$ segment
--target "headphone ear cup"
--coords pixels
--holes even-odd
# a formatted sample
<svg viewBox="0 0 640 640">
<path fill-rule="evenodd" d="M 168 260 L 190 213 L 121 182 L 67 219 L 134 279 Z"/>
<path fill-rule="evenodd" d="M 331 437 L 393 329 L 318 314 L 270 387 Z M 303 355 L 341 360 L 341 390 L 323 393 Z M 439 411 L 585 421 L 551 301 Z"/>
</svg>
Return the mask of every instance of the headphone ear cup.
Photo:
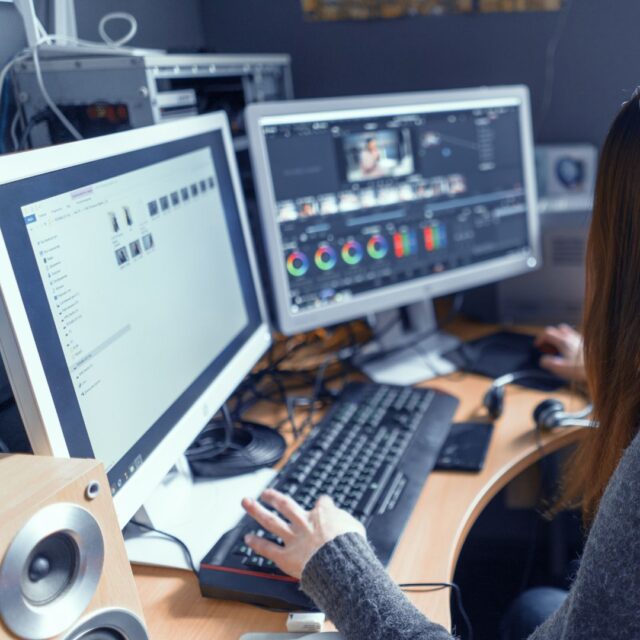
<svg viewBox="0 0 640 640">
<path fill-rule="evenodd" d="M 492 386 L 486 393 L 483 400 L 483 404 L 492 420 L 496 420 L 501 417 L 504 407 L 504 400 L 505 392 L 503 386 L 496 387 Z"/>
<path fill-rule="evenodd" d="M 564 414 L 565 409 L 563 403 L 556 399 L 548 399 L 538 404 L 533 413 L 534 421 L 538 429 L 552 429 L 559 425 L 556 424 L 560 414 Z"/>
</svg>

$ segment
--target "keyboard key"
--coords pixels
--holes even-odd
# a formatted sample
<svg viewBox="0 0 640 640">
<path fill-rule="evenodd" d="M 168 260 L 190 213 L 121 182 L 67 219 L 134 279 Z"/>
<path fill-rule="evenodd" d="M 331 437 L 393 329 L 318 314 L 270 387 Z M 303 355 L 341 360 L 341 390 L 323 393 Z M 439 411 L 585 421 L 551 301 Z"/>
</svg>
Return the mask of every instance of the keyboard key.
<svg viewBox="0 0 640 640">
<path fill-rule="evenodd" d="M 253 552 L 251 548 L 243 544 L 235 548 L 233 552 L 234 555 L 245 556 L 250 556 L 254 553 Z"/>
<path fill-rule="evenodd" d="M 356 513 L 360 513 L 367 516 L 372 513 L 377 502 L 391 476 L 396 468 L 392 464 L 387 464 L 379 471 L 369 488 L 365 493 L 356 510 Z"/>
</svg>

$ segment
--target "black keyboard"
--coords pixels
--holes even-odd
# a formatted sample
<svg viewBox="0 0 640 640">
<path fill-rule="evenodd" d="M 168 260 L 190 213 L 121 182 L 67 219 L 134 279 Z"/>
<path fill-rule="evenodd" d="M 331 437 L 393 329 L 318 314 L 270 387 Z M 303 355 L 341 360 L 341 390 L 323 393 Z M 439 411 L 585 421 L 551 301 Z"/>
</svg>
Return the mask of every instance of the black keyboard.
<svg viewBox="0 0 640 640">
<path fill-rule="evenodd" d="M 368 537 L 382 564 L 388 563 L 425 482 L 447 437 L 458 400 L 444 393 L 428 389 L 371 384 L 351 384 L 274 479 L 270 486 L 290 495 L 303 507 L 310 509 L 321 494 L 330 495 L 337 505 L 347 510 L 366 526 Z M 314 605 L 298 587 L 298 581 L 282 573 L 272 562 L 254 553 L 243 542 L 244 535 L 250 532 L 281 543 L 246 515 L 236 527 L 224 535 L 201 562 L 199 576 L 202 594 L 209 597 L 238 600 L 271 607 L 294 609 L 313 609 Z"/>
</svg>

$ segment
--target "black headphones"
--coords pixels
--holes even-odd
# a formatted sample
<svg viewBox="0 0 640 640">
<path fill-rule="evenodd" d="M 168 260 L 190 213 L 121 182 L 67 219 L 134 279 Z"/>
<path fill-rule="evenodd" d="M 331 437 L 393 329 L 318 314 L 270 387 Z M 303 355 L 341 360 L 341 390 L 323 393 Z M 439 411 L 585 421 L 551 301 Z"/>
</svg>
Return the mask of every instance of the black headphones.
<svg viewBox="0 0 640 640">
<path fill-rule="evenodd" d="M 533 412 L 533 418 L 537 429 L 548 430 L 563 427 L 579 427 L 596 428 L 598 423 L 587 418 L 592 412 L 593 408 L 590 403 L 578 412 L 567 412 L 562 402 L 556 399 L 551 398 L 540 403 Z M 498 419 L 503 414 L 505 390 L 506 386 L 524 379 L 530 380 L 551 381 L 552 377 L 543 371 L 537 370 L 523 370 L 506 374 L 494 380 L 483 399 L 483 404 L 492 420 Z"/>
<path fill-rule="evenodd" d="M 206 426 L 185 453 L 194 477 L 224 478 L 255 471 L 264 467 L 271 467 L 281 459 L 286 449 L 286 443 L 282 435 L 274 429 L 258 423 L 243 421 L 241 428 L 230 428 L 223 422 L 214 420 Z"/>
</svg>

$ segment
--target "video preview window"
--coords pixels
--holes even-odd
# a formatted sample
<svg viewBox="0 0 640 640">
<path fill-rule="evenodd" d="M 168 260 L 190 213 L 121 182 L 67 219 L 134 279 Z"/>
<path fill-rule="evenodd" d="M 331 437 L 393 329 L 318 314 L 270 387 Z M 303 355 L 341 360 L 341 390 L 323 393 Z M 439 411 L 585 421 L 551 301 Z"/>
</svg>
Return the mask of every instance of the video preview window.
<svg viewBox="0 0 640 640">
<path fill-rule="evenodd" d="M 347 181 L 356 182 L 388 177 L 401 177 L 409 175 L 414 172 L 414 163 L 411 145 L 410 133 L 408 129 L 390 129 L 346 135 L 343 141 L 343 146 L 346 159 L 347 173 Z"/>
</svg>

